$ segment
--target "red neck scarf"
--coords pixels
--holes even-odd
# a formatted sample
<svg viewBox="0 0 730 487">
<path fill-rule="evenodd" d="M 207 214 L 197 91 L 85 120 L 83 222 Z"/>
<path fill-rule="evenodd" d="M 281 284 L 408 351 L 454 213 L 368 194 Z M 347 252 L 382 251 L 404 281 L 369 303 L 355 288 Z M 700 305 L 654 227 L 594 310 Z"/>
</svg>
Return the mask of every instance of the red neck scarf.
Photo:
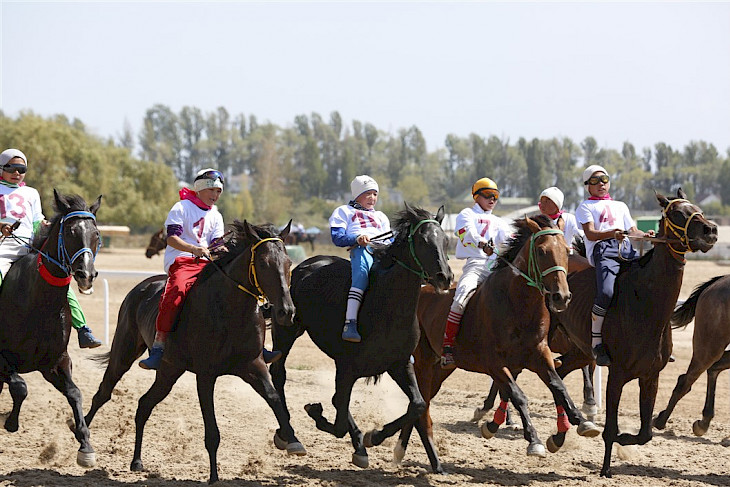
<svg viewBox="0 0 730 487">
<path fill-rule="evenodd" d="M 588 199 L 591 200 L 612 200 L 611 196 L 607 193 L 606 195 L 601 197 L 596 196 L 592 196 Z"/>
<path fill-rule="evenodd" d="M 204 210 L 209 210 L 213 207 L 206 204 L 198 197 L 196 192 L 188 188 L 182 188 L 179 192 L 180 200 L 189 200 L 193 203 L 200 208 Z"/>
</svg>

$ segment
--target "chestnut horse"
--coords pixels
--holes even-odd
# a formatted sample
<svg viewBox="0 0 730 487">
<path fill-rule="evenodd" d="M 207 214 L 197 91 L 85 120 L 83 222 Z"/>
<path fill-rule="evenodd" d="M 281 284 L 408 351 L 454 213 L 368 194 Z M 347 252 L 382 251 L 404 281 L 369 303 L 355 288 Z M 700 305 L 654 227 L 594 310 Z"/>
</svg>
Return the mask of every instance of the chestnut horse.
<svg viewBox="0 0 730 487">
<path fill-rule="evenodd" d="M 611 477 L 610 466 L 613 442 L 623 445 L 645 444 L 652 438 L 652 415 L 657 392 L 659 374 L 668 361 L 672 347 L 670 319 L 679 295 L 685 263 L 684 253 L 710 250 L 717 240 L 717 226 L 704 217 L 700 208 L 687 200 L 684 192 L 679 188 L 677 198 L 669 199 L 657 192 L 656 197 L 662 210 L 657 241 L 667 243 L 655 247 L 640 259 L 632 262 L 617 278 L 614 297 L 603 324 L 603 341 L 607 346 L 612 358 L 606 390 L 606 416 L 603 434 L 605 449 L 601 476 Z M 595 269 L 591 268 L 571 275 L 568 279 L 573 296 L 570 308 L 554 317 L 567 333 L 573 343 L 587 354 L 591 353 L 591 311 L 596 291 Z M 624 385 L 634 379 L 639 379 L 641 428 L 638 434 L 618 433 L 618 407 Z"/>
<path fill-rule="evenodd" d="M 526 398 L 513 376 L 525 368 L 535 371 L 552 392 L 559 414 L 559 431 L 566 431 L 573 424 L 580 424 L 579 433 L 595 437 L 599 432 L 595 425 L 585 420 L 570 398 L 561 379 L 555 370 L 552 354 L 547 342 L 550 322 L 548 307 L 556 312 L 565 311 L 571 298 L 566 277 L 569 249 L 560 230 L 545 216 L 539 215 L 533 219 L 527 218 L 515 222 L 518 232 L 512 239 L 505 253 L 469 301 L 463 315 L 460 331 L 456 338 L 455 361 L 458 368 L 491 375 L 498 388 L 504 407 L 509 399 L 520 413 L 528 446 L 527 455 L 545 456 L 545 450 L 529 417 Z M 454 370 L 442 370 L 439 363 L 443 333 L 454 291 L 446 295 L 436 295 L 431 288 L 424 288 L 419 299 L 417 314 L 422 334 L 414 355 L 416 374 L 427 408 L 417 421 L 403 428 L 395 450 L 396 461 L 402 460 L 413 425 L 417 430 L 425 447 L 433 472 L 444 472 L 434 447 L 430 403 L 444 381 Z M 504 420 L 503 415 L 495 415 L 495 420 L 482 426 L 482 434 L 490 439 Z"/>
<path fill-rule="evenodd" d="M 714 415 L 715 390 L 718 374 L 722 371 L 730 368 L 730 351 L 726 350 L 730 342 L 730 275 L 716 277 L 697 287 L 690 296 L 673 314 L 671 320 L 672 328 L 685 327 L 694 317 L 693 346 L 693 354 L 686 373 L 679 376 L 676 386 L 665 410 L 660 413 L 654 421 L 654 426 L 659 429 L 664 429 L 667 421 L 679 400 L 690 391 L 692 385 L 704 371 L 707 371 L 707 386 L 705 403 L 702 413 L 702 419 L 693 422 L 693 433 L 699 437 L 705 434 Z"/>
</svg>

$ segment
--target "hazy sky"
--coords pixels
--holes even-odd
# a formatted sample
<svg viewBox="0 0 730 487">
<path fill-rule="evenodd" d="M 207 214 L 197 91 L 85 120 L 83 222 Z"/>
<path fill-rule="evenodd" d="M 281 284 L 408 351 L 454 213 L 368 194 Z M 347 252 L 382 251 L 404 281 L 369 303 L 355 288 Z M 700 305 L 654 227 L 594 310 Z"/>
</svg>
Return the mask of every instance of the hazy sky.
<svg viewBox="0 0 730 487">
<path fill-rule="evenodd" d="M 10 117 L 27 108 L 44 116 L 60 113 L 81 119 L 93 133 L 104 136 L 119 136 L 127 120 L 137 135 L 146 110 L 158 102 L 178 111 L 187 104 L 209 112 L 222 105 L 233 115 L 242 113 L 283 126 L 292 126 L 295 115 L 316 112 L 326 119 L 336 109 L 348 125 L 354 118 L 395 134 L 400 127 L 419 126 L 430 148 L 443 147 L 446 134 L 496 136 L 510 140 L 567 136 L 578 142 L 590 134 L 603 146 L 619 149 L 628 140 L 640 148 L 662 141 L 680 149 L 691 140 L 711 141 L 723 154 L 730 146 L 730 3 L 664 2 L 635 3 L 545 2 L 204 2 L 19 2 L 0 0 L 2 34 L 1 109 Z"/>
</svg>

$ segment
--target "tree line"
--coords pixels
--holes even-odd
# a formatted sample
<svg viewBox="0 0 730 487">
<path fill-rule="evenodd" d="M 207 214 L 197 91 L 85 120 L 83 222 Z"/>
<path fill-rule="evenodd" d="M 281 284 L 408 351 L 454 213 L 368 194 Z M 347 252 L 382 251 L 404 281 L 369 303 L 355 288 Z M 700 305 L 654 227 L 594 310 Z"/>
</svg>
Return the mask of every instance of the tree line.
<svg viewBox="0 0 730 487">
<path fill-rule="evenodd" d="M 433 208 L 445 203 L 448 212 L 457 212 L 464 207 L 472 181 L 487 175 L 498 183 L 502 196 L 537 198 L 543 188 L 554 185 L 564 190 L 567 208 L 574 207 L 585 197 L 579 175 L 587 164 L 601 164 L 612 174 L 612 197 L 625 201 L 632 211 L 656 212 L 654 190 L 668 194 L 681 186 L 694 202 L 715 194 L 720 200 L 702 207 L 710 215 L 730 215 L 730 149 L 723 156 L 713 144 L 696 140 L 678 150 L 663 142 L 638 150 L 627 140 L 619 150 L 599 146 L 592 136 L 576 142 L 567 137 L 547 139 L 508 139 L 472 133 L 465 137 L 451 134 L 443 141 L 444 147 L 429 152 L 423 135 L 416 125 L 390 133 L 357 119 L 346 125 L 338 112 L 332 112 L 326 120 L 320 114 L 298 115 L 284 128 L 269 122 L 259 122 L 255 115 L 231 115 L 223 106 L 209 113 L 188 105 L 177 112 L 160 103 L 146 110 L 140 133 L 135 135 L 127 125 L 119 137 L 102 138 L 90 133 L 81 120 L 69 120 L 63 115 L 45 118 L 26 111 L 11 119 L 0 112 L 0 141 L 3 147 L 18 147 L 29 156 L 28 183 L 39 189 L 44 201 L 51 201 L 52 187 L 91 198 L 102 192 L 105 196 L 101 222 L 129 226 L 138 232 L 160 227 L 177 196 L 178 181 L 191 182 L 198 169 L 215 166 L 228 176 L 227 187 L 218 205 L 226 220 L 247 218 L 258 224 L 267 220 L 281 225 L 292 218 L 308 225 L 324 226 L 333 208 L 349 199 L 349 183 L 357 174 L 369 174 L 378 180 L 381 188 L 379 207 L 390 214 L 402 207 L 402 201 Z"/>
</svg>

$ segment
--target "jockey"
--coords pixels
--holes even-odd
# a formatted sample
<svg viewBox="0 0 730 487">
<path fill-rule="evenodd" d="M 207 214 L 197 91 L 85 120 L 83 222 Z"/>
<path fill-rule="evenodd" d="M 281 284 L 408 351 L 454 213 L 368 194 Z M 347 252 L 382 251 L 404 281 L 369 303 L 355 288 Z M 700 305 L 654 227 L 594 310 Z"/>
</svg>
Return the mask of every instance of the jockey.
<svg viewBox="0 0 730 487">
<path fill-rule="evenodd" d="M 172 330 L 186 296 L 199 274 L 211 258 L 209 247 L 225 233 L 223 219 L 215 205 L 224 189 L 224 176 L 218 171 L 209 167 L 198 172 L 193 184 L 193 191 L 186 187 L 180 190 L 180 199 L 171 209 L 165 222 L 167 233 L 167 246 L 165 250 L 164 267 L 168 277 L 159 305 L 159 311 L 156 321 L 156 334 L 148 358 L 139 362 L 140 367 L 147 369 L 158 369 L 163 355 L 164 346 L 168 333 Z M 281 357 L 281 352 L 269 352 L 265 350 L 264 357 L 267 363 Z"/>
<path fill-rule="evenodd" d="M 0 245 L 0 284 L 10 268 L 11 264 L 30 252 L 30 243 L 42 224 L 47 224 L 42 213 L 40 197 L 37 190 L 26 185 L 24 179 L 28 168 L 27 159 L 24 153 L 16 149 L 8 149 L 0 153 L 0 165 L 2 169 L 0 180 L 0 228 L 2 235 Z M 94 348 L 99 346 L 103 343 L 94 337 L 91 330 L 87 325 L 84 313 L 70 285 L 67 296 L 72 320 L 72 325 L 77 331 L 80 348 Z M 12 228 L 16 221 L 20 222 L 16 230 Z M 8 238 L 11 234 L 18 239 Z"/>
<path fill-rule="evenodd" d="M 564 193 L 558 188 L 553 186 L 545 189 L 540 195 L 538 205 L 542 214 L 548 216 L 556 226 L 564 232 L 565 240 L 569 247 L 572 255 L 573 252 L 573 240 L 576 235 L 584 236 L 583 230 L 577 222 L 576 217 L 572 214 L 562 210 L 564 199 Z"/>
<path fill-rule="evenodd" d="M 479 285 L 487 276 L 491 270 L 491 264 L 497 257 L 489 243 L 491 239 L 497 248 L 508 241 L 511 233 L 509 225 L 499 217 L 492 213 L 499 196 L 499 189 L 494 181 L 486 177 L 478 180 L 472 185 L 472 193 L 475 204 L 461 211 L 456 218 L 455 233 L 459 240 L 456 245 L 456 258 L 467 259 L 462 275 L 459 280 L 447 320 L 442 346 L 441 365 L 443 369 L 452 369 L 456 367 L 453 354 L 455 338 L 459 330 L 462 316 L 467 303 Z"/>
<path fill-rule="evenodd" d="M 607 366 L 611 363 L 607 348 L 602 341 L 602 325 L 614 292 L 614 284 L 620 269 L 620 261 L 636 260 L 638 256 L 627 236 L 654 236 L 654 230 L 645 233 L 637 229 L 626 204 L 612 199 L 609 194 L 610 178 L 605 169 L 598 165 L 591 165 L 584 170 L 582 180 L 590 196 L 580 204 L 576 212 L 577 221 L 581 224 L 585 234 L 586 255 L 589 261 L 596 269 L 597 290 L 591 315 L 591 330 L 593 354 L 598 366 Z"/>
<path fill-rule="evenodd" d="M 368 248 L 371 238 L 390 231 L 389 218 L 382 212 L 374 209 L 377 202 L 379 188 L 377 182 L 372 178 L 366 175 L 361 175 L 354 178 L 351 184 L 352 199 L 348 204 L 337 207 L 329 218 L 332 242 L 339 247 L 351 247 L 350 256 L 352 272 L 352 284 L 349 290 L 342 339 L 351 342 L 361 342 L 361 337 L 358 332 L 357 325 L 358 312 L 361 305 L 364 293 L 367 288 L 369 271 L 373 263 L 373 257 L 371 252 Z"/>
</svg>

